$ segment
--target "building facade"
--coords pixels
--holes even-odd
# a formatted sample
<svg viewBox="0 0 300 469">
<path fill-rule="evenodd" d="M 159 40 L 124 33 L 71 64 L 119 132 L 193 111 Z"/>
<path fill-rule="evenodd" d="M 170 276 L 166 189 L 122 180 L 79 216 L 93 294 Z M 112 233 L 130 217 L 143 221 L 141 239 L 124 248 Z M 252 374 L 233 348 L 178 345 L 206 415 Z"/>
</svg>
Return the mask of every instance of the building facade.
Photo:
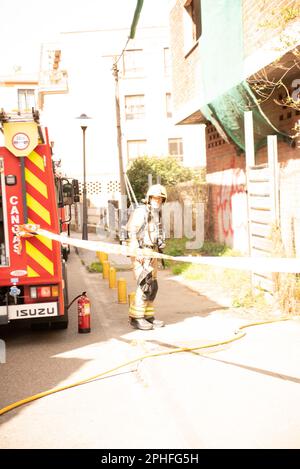
<svg viewBox="0 0 300 469">
<path fill-rule="evenodd" d="M 32 108 L 36 108 L 38 100 L 38 74 L 24 74 L 20 71 L 12 75 L 0 76 L 0 99 L 1 107 L 4 111 L 17 112 L 30 112 Z"/>
<path fill-rule="evenodd" d="M 171 75 L 172 71 L 169 44 L 168 28 L 152 28 L 147 31 L 141 30 L 124 53 L 120 66 L 120 100 L 123 141 L 123 149 L 124 161 L 127 166 L 136 157 L 144 155 L 161 157 L 172 156 L 184 165 L 191 166 L 204 166 L 203 159 L 201 163 L 201 142 L 193 126 L 179 127 L 174 125 L 173 114 L 173 99 L 171 85 Z"/>
<path fill-rule="evenodd" d="M 177 0 L 170 4 L 170 39 L 173 68 L 173 85 L 174 117 L 177 124 L 206 123 L 206 135 L 207 181 L 209 185 L 209 210 L 210 218 L 207 230 L 211 238 L 245 252 L 248 250 L 248 233 L 244 121 L 244 111 L 253 110 L 254 125 L 255 163 L 262 164 L 267 162 L 267 135 L 278 135 L 278 155 L 280 167 L 280 200 L 281 222 L 290 228 L 282 231 L 286 247 L 294 236 L 296 249 L 300 253 L 300 202 L 296 187 L 300 182 L 298 174 L 300 166 L 300 149 L 297 131 L 299 120 L 299 107 L 289 107 L 287 101 L 290 96 L 296 96 L 299 85 L 299 2 L 284 0 L 280 2 L 259 0 L 217 0 L 213 3 L 208 0 Z M 291 224 L 295 233 L 291 233 Z"/>
<path fill-rule="evenodd" d="M 184 165 L 193 166 L 205 166 L 203 159 L 205 153 L 204 140 L 194 126 L 176 126 L 173 119 L 173 99 L 171 87 L 171 72 L 168 27 L 143 27 L 137 31 L 135 39 L 130 41 L 120 57 L 126 36 L 125 29 L 75 33 L 65 33 L 61 35 L 61 51 L 67 76 L 67 94 L 57 94 L 44 91 L 42 101 L 42 114 L 51 131 L 51 139 L 55 142 L 54 153 L 61 157 L 63 171 L 69 176 L 75 177 L 82 181 L 82 134 L 75 117 L 83 113 L 91 117 L 86 134 L 86 164 L 88 196 L 92 205 L 97 207 L 105 205 L 107 201 L 119 199 L 119 162 L 116 113 L 116 82 L 112 70 L 113 64 L 117 59 L 118 77 L 118 91 L 120 107 L 120 119 L 122 142 L 122 154 L 124 169 L 136 158 L 144 155 L 159 157 L 172 156 Z M 40 74 L 44 76 L 43 69 Z"/>
<path fill-rule="evenodd" d="M 117 58 L 120 105 L 120 118 L 122 141 L 122 153 L 124 169 L 136 158 L 144 155 L 159 157 L 174 156 L 182 165 L 193 166 L 205 166 L 205 149 L 203 135 L 195 126 L 176 126 L 173 117 L 173 99 L 171 85 L 171 64 L 169 44 L 169 30 L 167 26 L 137 28 L 135 40 L 130 40 L 120 57 L 127 38 L 128 29 L 108 29 L 104 30 L 61 33 L 56 42 L 43 44 L 41 50 L 40 72 L 30 80 L 24 81 L 22 74 L 14 74 L 13 81 L 7 77 L 3 77 L 0 89 L 1 105 L 8 111 L 34 107 L 40 110 L 42 123 L 47 126 L 53 147 L 54 158 L 61 161 L 61 170 L 65 175 L 83 180 L 83 139 L 78 118 L 83 112 L 90 117 L 86 134 L 86 181 L 90 205 L 96 207 L 105 206 L 108 200 L 118 200 L 120 195 L 119 177 L 119 162 L 115 100 L 116 90 L 112 67 Z"/>
</svg>

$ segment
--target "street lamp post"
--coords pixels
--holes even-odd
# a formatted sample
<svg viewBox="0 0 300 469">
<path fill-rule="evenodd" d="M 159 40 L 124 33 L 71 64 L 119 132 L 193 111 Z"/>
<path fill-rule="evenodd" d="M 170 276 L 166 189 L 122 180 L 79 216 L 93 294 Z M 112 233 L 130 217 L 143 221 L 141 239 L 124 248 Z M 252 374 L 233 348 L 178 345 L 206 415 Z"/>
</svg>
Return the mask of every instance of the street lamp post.
<svg viewBox="0 0 300 469">
<path fill-rule="evenodd" d="M 86 178 L 86 151 L 85 138 L 85 134 L 87 127 L 87 120 L 91 118 L 86 115 L 87 114 L 82 114 L 76 118 L 80 120 L 80 124 L 83 134 L 83 188 L 82 192 L 83 198 L 82 223 L 82 239 L 84 240 L 88 240 L 88 220 L 87 201 Z"/>
</svg>

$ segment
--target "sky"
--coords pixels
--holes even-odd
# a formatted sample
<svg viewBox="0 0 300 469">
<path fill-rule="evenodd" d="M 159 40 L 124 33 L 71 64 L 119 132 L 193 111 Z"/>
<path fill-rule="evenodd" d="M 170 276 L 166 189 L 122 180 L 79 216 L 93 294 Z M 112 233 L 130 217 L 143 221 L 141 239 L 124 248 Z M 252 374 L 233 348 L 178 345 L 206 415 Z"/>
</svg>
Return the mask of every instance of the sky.
<svg viewBox="0 0 300 469">
<path fill-rule="evenodd" d="M 63 32 L 112 28 L 128 28 L 128 34 L 132 22 L 137 0 L 29 0 L 0 0 L 0 15 L 2 39 L 0 49 L 0 75 L 6 75 L 11 74 L 21 67 L 23 73 L 35 73 L 39 70 L 40 48 L 42 42 L 54 42 L 59 40 L 59 33 Z M 138 27 L 145 26 L 164 25 L 168 24 L 168 5 L 171 0 L 144 0 L 143 6 Z"/>
</svg>

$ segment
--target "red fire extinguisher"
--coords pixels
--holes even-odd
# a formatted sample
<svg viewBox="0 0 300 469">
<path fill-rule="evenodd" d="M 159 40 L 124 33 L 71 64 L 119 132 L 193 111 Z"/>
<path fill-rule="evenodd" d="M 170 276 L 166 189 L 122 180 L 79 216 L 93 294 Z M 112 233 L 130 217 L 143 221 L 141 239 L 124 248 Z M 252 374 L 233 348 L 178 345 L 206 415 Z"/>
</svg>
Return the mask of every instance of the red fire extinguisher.
<svg viewBox="0 0 300 469">
<path fill-rule="evenodd" d="M 77 305 L 78 311 L 78 332 L 81 333 L 88 333 L 91 331 L 90 322 L 90 313 L 91 315 L 90 301 L 86 294 L 86 292 L 83 292 L 79 298 L 78 301 Z"/>
</svg>

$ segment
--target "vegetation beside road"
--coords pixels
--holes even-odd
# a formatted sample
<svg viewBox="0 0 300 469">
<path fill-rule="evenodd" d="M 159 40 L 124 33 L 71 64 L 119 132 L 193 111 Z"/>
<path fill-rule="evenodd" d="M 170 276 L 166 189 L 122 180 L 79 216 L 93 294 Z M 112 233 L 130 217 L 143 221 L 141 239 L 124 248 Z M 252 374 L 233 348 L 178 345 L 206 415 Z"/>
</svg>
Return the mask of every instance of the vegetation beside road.
<svg viewBox="0 0 300 469">
<path fill-rule="evenodd" d="M 237 307 L 256 307 L 260 309 L 267 306 L 262 291 L 255 295 L 252 289 L 251 278 L 251 273 L 243 270 L 216 267 L 208 265 L 201 265 L 172 261 L 167 261 L 166 265 L 171 270 L 174 275 L 181 275 L 183 279 L 190 280 L 211 285 L 215 285 L 231 298 L 232 306 Z M 241 253 L 226 246 L 218 243 L 206 241 L 200 249 L 194 251 L 186 250 L 187 238 L 167 240 L 164 253 L 173 256 L 195 255 L 198 256 L 242 256 Z"/>
<path fill-rule="evenodd" d="M 86 266 L 88 272 L 93 273 L 102 273 L 103 271 L 103 267 L 101 263 L 97 261 L 93 262 L 90 265 Z"/>
<path fill-rule="evenodd" d="M 145 156 L 137 158 L 133 161 L 127 171 L 127 175 L 131 183 L 134 192 L 139 202 L 145 197 L 145 190 L 148 186 L 148 175 L 152 174 L 154 184 L 158 176 L 160 176 L 161 184 L 167 187 L 176 186 L 179 182 L 194 181 L 198 183 L 205 181 L 204 173 L 203 170 L 196 170 L 182 166 L 174 157 L 166 157 L 162 158 Z"/>
</svg>

